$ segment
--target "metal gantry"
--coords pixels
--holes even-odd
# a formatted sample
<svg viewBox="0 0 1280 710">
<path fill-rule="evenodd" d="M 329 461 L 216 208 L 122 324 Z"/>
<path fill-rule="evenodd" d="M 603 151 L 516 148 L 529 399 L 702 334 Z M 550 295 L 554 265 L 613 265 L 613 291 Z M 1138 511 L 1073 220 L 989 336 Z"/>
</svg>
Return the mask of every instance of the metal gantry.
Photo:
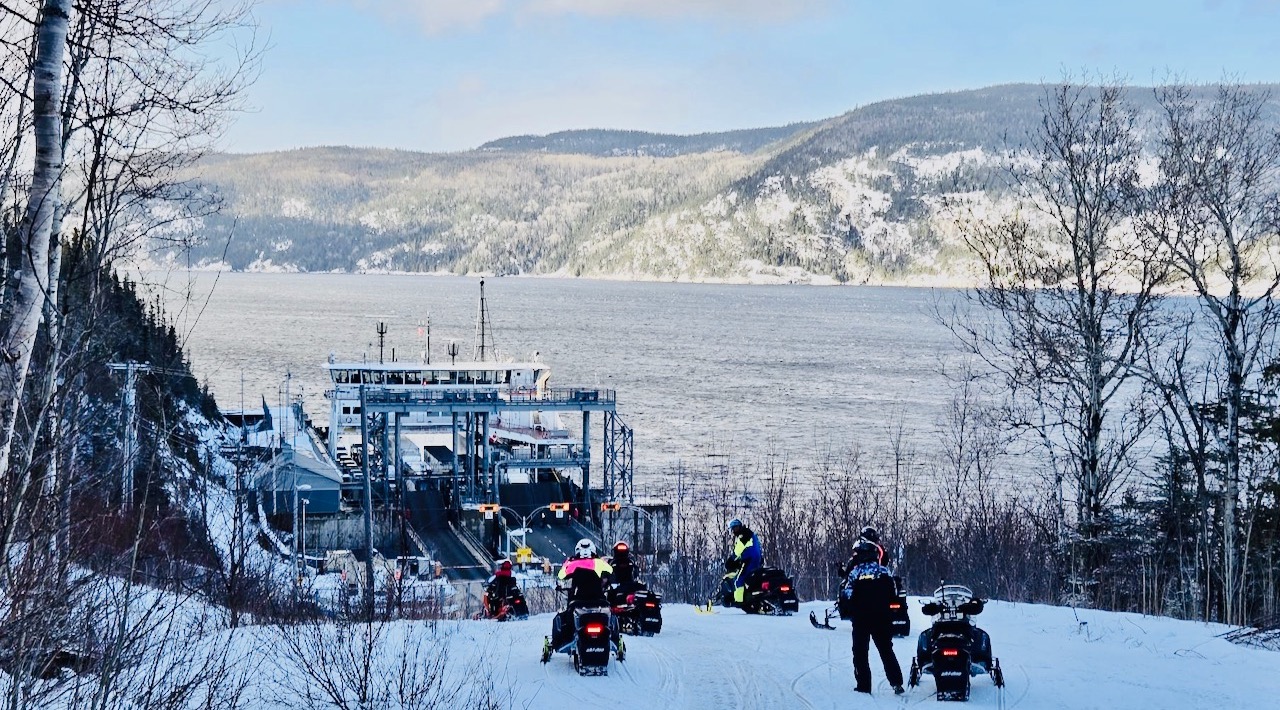
<svg viewBox="0 0 1280 710">
<path fill-rule="evenodd" d="M 604 414 L 604 438 L 603 489 L 606 501 L 619 501 L 634 502 L 634 490 L 632 473 L 634 468 L 633 430 L 624 424 L 616 412 L 610 411 Z"/>
</svg>

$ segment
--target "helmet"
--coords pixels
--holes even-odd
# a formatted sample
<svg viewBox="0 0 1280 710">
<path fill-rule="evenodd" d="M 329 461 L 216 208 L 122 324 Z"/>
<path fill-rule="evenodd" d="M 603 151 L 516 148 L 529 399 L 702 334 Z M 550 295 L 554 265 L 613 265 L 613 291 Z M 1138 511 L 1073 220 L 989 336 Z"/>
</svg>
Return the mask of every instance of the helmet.
<svg viewBox="0 0 1280 710">
<path fill-rule="evenodd" d="M 512 563 L 508 559 L 502 559 L 499 565 L 499 569 L 509 571 L 512 569 Z"/>
<path fill-rule="evenodd" d="M 623 541 L 618 541 L 612 548 L 613 553 L 617 556 L 626 556 L 630 554 L 629 546 Z"/>
<path fill-rule="evenodd" d="M 728 531 L 732 532 L 736 528 L 744 526 L 741 520 L 737 518 L 733 518 L 728 524 Z"/>
<path fill-rule="evenodd" d="M 855 545 L 853 551 L 853 559 L 855 563 L 876 562 L 879 558 L 879 550 L 875 543 L 866 540 L 862 540 Z"/>
<path fill-rule="evenodd" d="M 578 541 L 575 547 L 574 553 L 574 557 L 581 559 L 587 559 L 595 556 L 596 550 L 594 543 L 589 539 L 584 538 Z"/>
<path fill-rule="evenodd" d="M 862 529 L 860 536 L 861 538 L 875 543 L 879 543 L 879 535 L 877 530 L 871 526 L 867 526 Z"/>
</svg>

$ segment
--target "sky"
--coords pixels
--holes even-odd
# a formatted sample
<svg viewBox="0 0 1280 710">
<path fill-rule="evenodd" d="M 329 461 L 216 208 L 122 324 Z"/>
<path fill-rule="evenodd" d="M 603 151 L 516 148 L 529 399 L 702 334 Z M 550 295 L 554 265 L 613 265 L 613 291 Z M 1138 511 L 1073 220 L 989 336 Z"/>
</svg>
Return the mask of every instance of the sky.
<svg viewBox="0 0 1280 710">
<path fill-rule="evenodd" d="M 219 143 L 229 152 L 259 152 L 322 145 L 398 148 L 434 152 L 466 150 L 501 137 L 592 127 L 686 134 L 772 126 L 829 118 L 880 100 L 1018 82 L 1059 81 L 1065 76 L 1118 76 L 1145 86 L 1175 75 L 1189 81 L 1280 82 L 1280 0 L 948 0 L 294 0 L 260 0 L 255 15 L 266 47 L 258 78 L 246 95 L 246 108 Z"/>
</svg>

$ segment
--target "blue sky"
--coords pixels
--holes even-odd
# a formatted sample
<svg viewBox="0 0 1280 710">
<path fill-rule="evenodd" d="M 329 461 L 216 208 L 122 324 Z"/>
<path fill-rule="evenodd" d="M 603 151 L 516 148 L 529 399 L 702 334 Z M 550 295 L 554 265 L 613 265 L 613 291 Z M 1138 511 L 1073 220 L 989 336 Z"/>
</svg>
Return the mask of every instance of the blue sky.
<svg viewBox="0 0 1280 710">
<path fill-rule="evenodd" d="M 584 128 L 615 128 L 693 134 L 828 118 L 877 100 L 1016 82 L 1057 81 L 1067 72 L 1125 76 L 1131 83 L 1151 85 L 1173 72 L 1190 81 L 1209 82 L 1229 76 L 1248 82 L 1280 82 L 1280 0 L 951 0 L 507 0 L 261 0 L 256 15 L 268 44 L 260 77 L 247 96 L 248 107 L 224 137 L 221 148 L 239 153 L 322 145 L 372 146 L 431 151 L 465 150 L 499 137 Z"/>
</svg>

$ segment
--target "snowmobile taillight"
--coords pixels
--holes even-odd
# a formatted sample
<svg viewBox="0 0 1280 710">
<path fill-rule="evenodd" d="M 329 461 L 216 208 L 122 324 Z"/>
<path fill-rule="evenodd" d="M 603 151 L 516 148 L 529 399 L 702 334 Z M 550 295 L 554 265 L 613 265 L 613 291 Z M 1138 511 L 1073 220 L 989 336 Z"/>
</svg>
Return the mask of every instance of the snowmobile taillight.
<svg viewBox="0 0 1280 710">
<path fill-rule="evenodd" d="M 589 624 L 584 628 L 588 636 L 598 636 L 602 634 L 604 630 L 604 626 L 601 624 Z"/>
<path fill-rule="evenodd" d="M 657 605 L 653 602 L 645 602 L 645 606 L 649 608 L 653 608 Z"/>
<path fill-rule="evenodd" d="M 902 605 L 899 603 L 892 603 L 889 605 L 890 609 L 900 609 Z"/>
<path fill-rule="evenodd" d="M 779 588 L 781 592 L 786 592 L 790 591 L 791 587 L 788 585 L 783 585 Z"/>
<path fill-rule="evenodd" d="M 948 648 L 942 650 L 942 656 L 953 657 L 959 655 L 959 649 L 954 649 Z"/>
</svg>

